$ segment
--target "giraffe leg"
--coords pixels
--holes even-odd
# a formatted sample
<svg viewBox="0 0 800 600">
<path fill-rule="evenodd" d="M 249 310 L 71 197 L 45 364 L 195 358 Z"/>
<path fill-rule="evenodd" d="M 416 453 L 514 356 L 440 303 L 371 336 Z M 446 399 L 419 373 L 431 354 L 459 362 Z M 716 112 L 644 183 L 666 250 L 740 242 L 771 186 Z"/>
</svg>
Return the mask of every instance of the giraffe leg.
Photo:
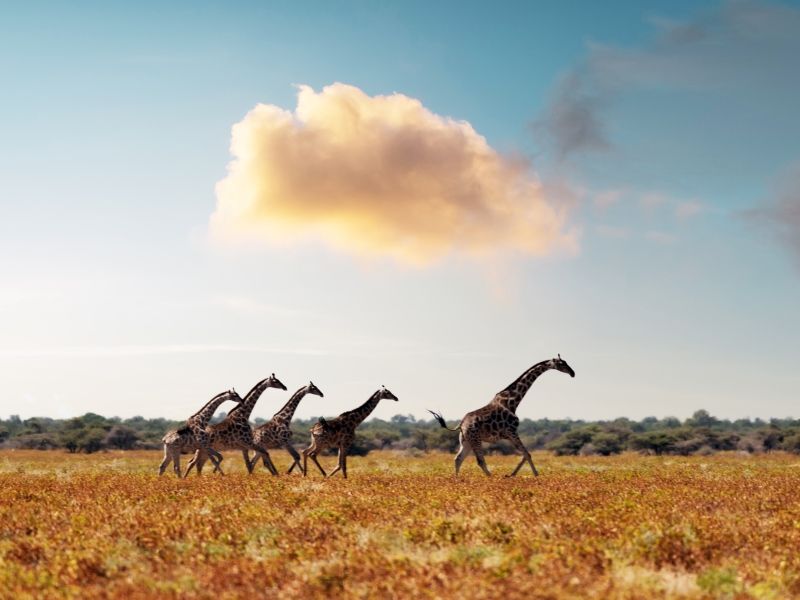
<svg viewBox="0 0 800 600">
<path fill-rule="evenodd" d="M 202 471 L 206 461 L 206 456 L 202 451 L 195 464 L 196 471 L 198 476 L 202 474 Z M 221 468 L 219 462 L 215 465 L 212 460 L 212 464 L 214 467 L 214 473 L 221 472 Z"/>
<path fill-rule="evenodd" d="M 316 465 L 324 477 L 325 477 L 329 476 L 327 474 L 319 462 L 317 457 L 317 453 L 315 450 L 314 452 L 310 454 L 312 460 Z"/>
<path fill-rule="evenodd" d="M 194 467 L 200 459 L 200 454 L 203 450 L 198 449 L 194 451 L 194 456 L 189 460 L 189 464 L 186 468 L 186 472 L 182 475 L 185 480 L 189 475 L 189 473 Z M 197 474 L 200 475 L 200 471 L 198 471 Z"/>
<path fill-rule="evenodd" d="M 256 451 L 253 456 L 251 461 L 248 452 L 243 452 L 243 455 L 246 456 L 246 465 L 249 473 L 252 473 L 256 466 L 259 460 L 262 456 L 260 452 Z M 265 468 L 267 463 L 264 463 Z"/>
<path fill-rule="evenodd" d="M 343 476 L 345 472 L 343 468 L 344 451 L 342 447 L 339 447 L 338 456 L 338 462 L 337 466 L 328 476 L 331 477 L 340 470 L 343 470 Z"/>
<path fill-rule="evenodd" d="M 300 455 L 289 442 L 284 446 L 287 451 L 292 457 L 294 461 L 287 472 L 287 474 L 290 474 L 296 465 L 302 472 L 302 467 L 300 463 Z"/>
<path fill-rule="evenodd" d="M 200 456 L 197 458 L 197 462 L 195 465 L 195 469 L 197 469 L 197 474 L 202 476 L 203 472 L 203 468 L 206 463 L 206 459 L 212 458 L 204 452 L 200 452 Z M 226 474 L 222 472 L 222 454 L 219 455 L 219 459 L 215 464 L 213 459 L 211 459 L 211 464 L 214 465 L 214 473 L 219 473 L 223 475 Z"/>
<path fill-rule="evenodd" d="M 164 446 L 164 457 L 159 467 L 159 476 L 163 475 L 168 464 L 172 461 L 169 450 L 166 444 Z"/>
<path fill-rule="evenodd" d="M 538 476 L 538 472 L 534 465 L 530 454 L 516 433 L 512 435 L 508 435 L 507 438 L 513 445 L 516 450 L 522 454 L 522 458 L 520 462 L 509 476 L 510 477 L 515 476 L 522 466 L 527 462 L 531 467 L 534 476 Z"/>
<path fill-rule="evenodd" d="M 254 446 L 253 449 L 262 455 L 262 459 L 273 476 L 278 476 L 279 474 L 277 470 L 272 461 L 268 451 L 265 446 Z"/>
<path fill-rule="evenodd" d="M 487 476 L 491 476 L 491 474 L 487 467 L 482 446 L 480 440 L 479 439 L 475 440 L 470 440 L 470 444 L 475 455 L 477 463 L 482 470 Z"/>
<path fill-rule="evenodd" d="M 455 458 L 455 472 L 456 476 L 458 476 L 461 466 L 466 457 L 469 455 L 472 449 L 468 442 L 464 439 L 463 434 L 460 437 L 460 447 L 457 454 Z"/>
<path fill-rule="evenodd" d="M 269 470 L 268 462 L 267 461 L 267 457 L 260 451 L 256 451 L 251 462 L 252 467 L 254 470 L 260 459 L 262 464 L 265 469 Z"/>
<path fill-rule="evenodd" d="M 173 456 L 173 467 L 175 474 L 178 478 L 181 478 L 180 457 L 180 452 L 178 449 Z"/>
<path fill-rule="evenodd" d="M 222 471 L 221 464 L 223 457 L 218 451 L 209 446 L 205 450 L 208 457 L 211 461 L 214 466 L 216 471 L 218 470 L 224 476 L 224 472 Z M 198 475 L 202 467 L 201 464 L 198 470 Z"/>
<path fill-rule="evenodd" d="M 242 452 L 243 459 L 248 472 L 248 474 L 252 474 L 253 470 L 255 466 L 259 455 L 257 450 L 251 463 L 249 456 L 249 452 L 247 449 L 243 449 Z"/>
<path fill-rule="evenodd" d="M 347 448 L 342 448 L 340 452 L 340 457 L 341 467 L 343 475 L 343 478 L 347 479 L 347 463 L 346 465 L 347 457 Z"/>
</svg>

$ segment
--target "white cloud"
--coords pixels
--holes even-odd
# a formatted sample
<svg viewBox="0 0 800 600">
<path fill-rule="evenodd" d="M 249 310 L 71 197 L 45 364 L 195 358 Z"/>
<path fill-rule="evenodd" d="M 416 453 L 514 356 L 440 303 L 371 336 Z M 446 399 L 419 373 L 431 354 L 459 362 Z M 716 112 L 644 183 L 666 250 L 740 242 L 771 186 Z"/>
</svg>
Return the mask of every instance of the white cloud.
<svg viewBox="0 0 800 600">
<path fill-rule="evenodd" d="M 540 184 L 525 162 L 500 155 L 467 123 L 432 113 L 418 100 L 403 95 L 371 96 L 352 86 L 336 83 L 318 92 L 301 85 L 296 109 L 291 112 L 273 105 L 259 104 L 233 127 L 231 150 L 233 157 L 226 177 L 217 184 L 217 206 L 211 220 L 212 232 L 226 242 L 244 237 L 271 242 L 293 243 L 299 239 L 321 239 L 337 247 L 363 255 L 388 255 L 407 262 L 424 264 L 453 252 L 482 256 L 508 252 L 539 256 L 558 250 L 576 251 L 578 234 L 566 229 L 567 207 L 545 197 Z"/>
</svg>

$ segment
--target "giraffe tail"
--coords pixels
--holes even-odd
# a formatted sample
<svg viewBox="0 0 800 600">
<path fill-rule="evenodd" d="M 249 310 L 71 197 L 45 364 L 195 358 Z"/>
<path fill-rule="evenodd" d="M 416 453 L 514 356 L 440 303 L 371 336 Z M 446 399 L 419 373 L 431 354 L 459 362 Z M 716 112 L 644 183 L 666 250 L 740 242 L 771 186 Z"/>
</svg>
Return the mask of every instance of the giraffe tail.
<svg viewBox="0 0 800 600">
<path fill-rule="evenodd" d="M 459 427 L 453 428 L 448 427 L 442 415 L 430 410 L 428 410 L 434 417 L 439 424 L 444 428 L 450 431 L 460 431 L 460 423 Z"/>
</svg>

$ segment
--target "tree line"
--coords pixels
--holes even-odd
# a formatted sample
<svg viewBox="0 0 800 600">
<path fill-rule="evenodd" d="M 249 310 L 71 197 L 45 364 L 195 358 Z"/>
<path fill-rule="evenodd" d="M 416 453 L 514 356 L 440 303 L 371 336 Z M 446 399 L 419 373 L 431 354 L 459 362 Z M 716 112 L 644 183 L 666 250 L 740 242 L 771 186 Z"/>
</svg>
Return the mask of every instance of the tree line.
<svg viewBox="0 0 800 600">
<path fill-rule="evenodd" d="M 709 454 L 720 451 L 767 452 L 782 450 L 800 454 L 800 419 L 746 419 L 728 420 L 715 418 L 704 410 L 698 410 L 688 419 L 646 417 L 639 421 L 623 418 L 607 421 L 523 419 L 519 427 L 519 436 L 530 450 L 549 450 L 558 455 L 609 455 L 630 451 L 659 455 Z M 161 438 L 166 431 L 183 426 L 184 422 L 159 418 L 147 419 L 140 416 L 124 419 L 89 413 L 65 420 L 39 417 L 23 419 L 16 415 L 0 421 L 0 449 L 60 449 L 73 453 L 90 453 L 105 450 L 161 449 Z M 377 449 L 403 450 L 411 453 L 433 451 L 455 452 L 458 445 L 458 434 L 443 429 L 433 420 L 419 420 L 411 415 L 396 415 L 388 420 L 373 418 L 360 426 L 351 454 L 362 455 Z M 308 431 L 317 419 L 296 419 L 292 424 L 296 446 L 302 447 L 308 443 Z M 488 446 L 487 451 L 504 454 L 514 453 L 509 443 L 499 442 Z M 226 416 L 222 411 L 211 422 L 217 422 Z M 258 418 L 253 424 L 258 425 L 266 420 Z"/>
</svg>

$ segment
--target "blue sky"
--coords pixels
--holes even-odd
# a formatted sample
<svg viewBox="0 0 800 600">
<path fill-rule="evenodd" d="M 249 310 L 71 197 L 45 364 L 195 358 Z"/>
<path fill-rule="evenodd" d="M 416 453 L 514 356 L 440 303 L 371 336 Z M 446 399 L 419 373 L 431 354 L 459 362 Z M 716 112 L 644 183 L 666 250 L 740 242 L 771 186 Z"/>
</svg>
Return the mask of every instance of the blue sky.
<svg viewBox="0 0 800 600">
<path fill-rule="evenodd" d="M 793 76 L 800 37 L 800 7 L 793 3 L 572 2 L 535 4 L 305 4 L 29 4 L 0 8 L 0 166 L 3 184 L 0 230 L 0 377 L 5 385 L 0 414 L 66 416 L 92 411 L 104 414 L 183 417 L 216 393 L 233 385 L 243 391 L 273 370 L 292 391 L 311 378 L 327 395 L 300 405 L 299 416 L 333 415 L 358 404 L 384 383 L 401 402 L 377 408 L 376 417 L 438 409 L 451 419 L 486 402 L 529 365 L 560 352 L 577 371 L 574 381 L 551 373 L 539 380 L 518 412 L 524 417 L 600 418 L 687 415 L 701 407 L 723 417 L 797 416 L 800 271 L 800 168 L 800 82 Z M 396 93 L 419 101 L 431 114 L 467 122 L 498 155 L 527 160 L 527 176 L 541 184 L 543 204 L 565 214 L 560 231 L 575 234 L 575 247 L 542 252 L 511 251 L 477 258 L 460 247 L 411 265 L 376 244 L 366 253 L 293 224 L 287 240 L 234 244 L 214 240 L 209 223 L 220 202 L 215 186 L 229 175 L 231 128 L 260 103 L 295 111 L 300 83 L 319 93 L 337 81 L 361 91 L 366 99 Z M 286 398 L 265 396 L 254 414 L 269 417 Z M 363 211 L 374 215 L 378 204 L 366 197 Z M 493 245 L 503 245 L 497 231 L 487 231 Z M 414 217 L 392 207 L 395 221 Z"/>
</svg>

